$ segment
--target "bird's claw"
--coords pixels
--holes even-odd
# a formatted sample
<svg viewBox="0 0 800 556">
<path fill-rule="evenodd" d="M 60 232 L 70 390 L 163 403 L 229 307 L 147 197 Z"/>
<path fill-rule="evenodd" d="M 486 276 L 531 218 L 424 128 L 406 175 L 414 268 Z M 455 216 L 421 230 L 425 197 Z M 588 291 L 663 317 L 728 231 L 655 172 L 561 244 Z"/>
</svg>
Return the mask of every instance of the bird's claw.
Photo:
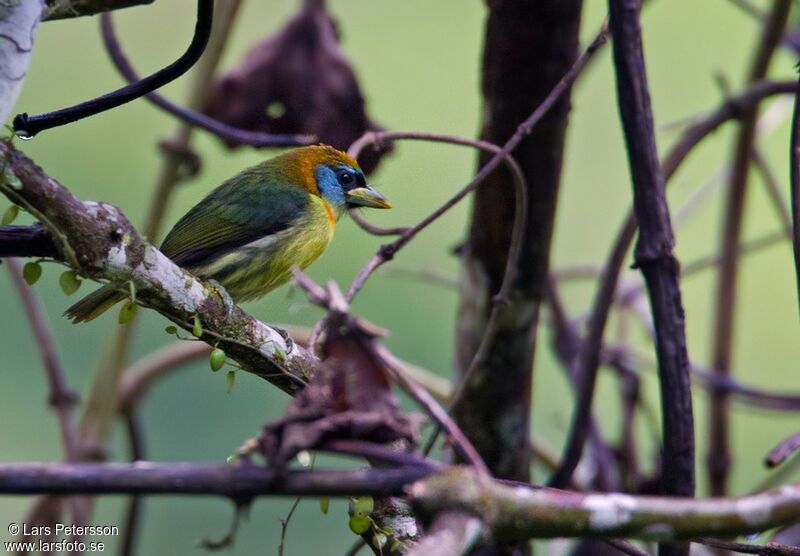
<svg viewBox="0 0 800 556">
<path fill-rule="evenodd" d="M 294 347 L 294 341 L 286 330 L 276 326 L 271 327 L 282 337 L 286 344 L 287 352 L 291 352 Z"/>
</svg>

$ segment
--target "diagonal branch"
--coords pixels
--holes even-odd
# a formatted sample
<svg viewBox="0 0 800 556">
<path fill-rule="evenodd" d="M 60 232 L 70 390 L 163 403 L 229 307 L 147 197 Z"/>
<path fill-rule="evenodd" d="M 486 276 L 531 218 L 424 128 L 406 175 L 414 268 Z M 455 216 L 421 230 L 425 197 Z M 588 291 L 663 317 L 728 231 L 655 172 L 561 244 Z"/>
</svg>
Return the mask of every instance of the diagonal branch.
<svg viewBox="0 0 800 556">
<path fill-rule="evenodd" d="M 236 144 L 244 144 L 260 148 L 268 147 L 299 146 L 314 143 L 314 136 L 298 135 L 280 135 L 254 132 L 234 127 L 192 109 L 180 106 L 172 102 L 157 92 L 153 91 L 144 96 L 152 103 L 167 112 L 187 123 L 213 133 L 224 140 Z M 115 31 L 111 15 L 105 12 L 100 19 L 102 36 L 107 51 L 117 69 L 130 84 L 141 80 L 122 49 Z"/>
<path fill-rule="evenodd" d="M 252 317 L 237 307 L 229 310 L 224 301 L 213 289 L 176 265 L 143 239 L 118 209 L 105 203 L 83 202 L 46 174 L 28 158 L 7 143 L 0 143 L 0 159 L 6 159 L 6 165 L 0 180 L 0 189 L 9 199 L 25 208 L 47 227 L 61 255 L 59 259 L 84 276 L 117 284 L 122 291 L 129 291 L 129 282 L 135 287 L 138 302 L 156 310 L 186 330 L 192 330 L 196 316 L 202 327 L 201 339 L 207 343 L 218 346 L 247 369 L 290 393 L 301 389 L 317 364 L 317 359 L 304 349 L 288 341 L 277 331 Z"/>
</svg>

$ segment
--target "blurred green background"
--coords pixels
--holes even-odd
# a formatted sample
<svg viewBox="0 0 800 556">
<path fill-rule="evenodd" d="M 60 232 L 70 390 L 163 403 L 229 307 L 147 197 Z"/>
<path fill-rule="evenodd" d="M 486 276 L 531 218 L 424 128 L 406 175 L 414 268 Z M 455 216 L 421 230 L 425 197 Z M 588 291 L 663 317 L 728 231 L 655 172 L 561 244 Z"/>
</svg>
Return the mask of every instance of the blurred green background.
<svg viewBox="0 0 800 556">
<path fill-rule="evenodd" d="M 355 66 L 374 118 L 390 129 L 432 131 L 474 136 L 480 123 L 479 66 L 485 6 L 477 0 L 378 2 L 371 0 L 330 0 L 343 34 L 343 47 Z M 677 137 L 678 124 L 715 106 L 721 100 L 717 73 L 739 88 L 758 37 L 758 25 L 726 0 L 652 1 L 643 18 L 648 68 L 661 152 Z M 574 97 L 553 255 L 554 267 L 602 262 L 630 201 L 630 185 L 618 119 L 608 48 L 580 80 Z M 157 141 L 170 135 L 177 123 L 143 100 L 113 111 L 42 135 L 22 146 L 29 155 L 81 198 L 107 201 L 121 207 L 134 222 L 141 223 L 160 161 Z M 221 462 L 266 421 L 280 416 L 288 398 L 259 379 L 240 375 L 232 393 L 226 395 L 223 374 L 212 374 L 205 363 L 184 368 L 159 383 L 145 402 L 142 415 L 149 457 L 157 461 Z M 745 258 L 739 286 L 740 300 L 736 330 L 735 369 L 742 381 L 787 391 L 800 390 L 794 363 L 800 359 L 800 331 L 789 244 L 783 243 Z M 39 356 L 5 270 L 0 273 L 0 422 L 0 462 L 57 461 L 62 456 L 55 417 L 46 404 L 46 389 Z M 372 279 L 354 304 L 356 312 L 392 332 L 386 343 L 401 357 L 446 376 L 451 372 L 456 291 L 383 272 Z M 38 113 L 73 104 L 121 85 L 103 50 L 95 18 L 42 24 L 18 111 Z M 476 165 L 470 150 L 440 145 L 401 143 L 372 179 L 397 208 L 369 216 L 376 224 L 395 225 L 415 222 L 468 181 Z M 198 552 L 197 538 L 221 535 L 227 528 L 232 506 L 214 498 L 153 498 L 146 501 L 139 554 L 188 554 Z M 118 13 L 115 17 L 123 43 L 140 73 L 152 71 L 173 60 L 188 42 L 194 22 L 195 1 L 171 0 Z M 71 302 L 57 288 L 60 266 L 46 264 L 43 279 L 34 287 L 44 303 L 70 384 L 85 393 L 99 354 L 117 323 L 112 313 L 88 325 L 72 326 L 60 315 Z M 745 494 L 767 476 L 761 461 L 767 450 L 796 428 L 797 417 L 749 410 L 737 404 L 733 421 L 735 460 L 731 492 Z M 533 432 L 545 444 L 559 449 L 570 418 L 571 396 L 562 372 L 550 354 L 548 330 L 542 329 L 536 363 Z M 353 542 L 343 502 L 336 502 L 324 517 L 313 500 L 302 502 L 287 533 L 287 554 L 340 554 Z M 203 172 L 195 181 L 180 186 L 166 226 L 226 177 L 270 154 L 251 150 L 227 151 L 208 135 L 197 132 L 195 146 L 203 159 Z M 395 268 L 428 268 L 456 278 L 459 267 L 448 250 L 463 237 L 468 206 L 463 203 L 424 233 L 391 263 Z M 334 279 L 345 286 L 380 243 L 348 222 L 342 222 L 333 245 L 309 271 L 316 280 Z M 282 25 L 300 2 L 246 1 L 222 65 L 234 66 L 251 44 Z M 715 278 L 707 271 L 684 281 L 690 355 L 696 363 L 709 362 Z M 237 554 L 276 554 L 282 518 L 290 507 L 291 499 L 260 499 L 254 505 L 230 552 Z M 733 139 L 728 125 L 695 152 L 673 182 L 668 200 L 677 208 L 725 164 Z M 678 230 L 678 256 L 684 263 L 714 252 L 719 239 L 720 205 L 718 192 Z M 246 309 L 265 321 L 312 324 L 320 313 L 287 287 Z M 788 103 L 769 102 L 778 124 L 759 141 L 781 184 L 788 181 Z M 751 239 L 781 227 L 756 175 L 748 196 L 745 236 Z M 596 407 L 609 439 L 617 436 L 618 401 L 614 379 L 603 373 Z M 162 317 L 143 314 L 136 334 L 135 357 L 168 343 Z M 705 493 L 704 469 L 706 418 L 705 394 L 696 393 L 699 493 Z M 565 286 L 563 294 L 573 315 L 585 313 L 594 290 L 591 282 Z M 0 524 L 18 521 L 31 503 L 27 498 L 0 498 Z M 94 518 L 99 524 L 121 524 L 121 498 L 102 499 Z M 604 17 L 605 1 L 587 0 L 583 36 L 589 40 Z M 791 78 L 793 59 L 782 52 L 773 63 L 772 74 Z M 655 408 L 658 404 L 653 369 L 644 368 L 646 395 Z M 174 100 L 183 100 L 187 80 L 181 79 L 164 90 Z M 127 455 L 118 430 L 111 457 L 122 461 Z M 647 346 L 643 333 L 634 327 L 630 335 L 640 346 Z M 649 435 L 642 431 L 641 449 L 650 451 Z M 631 272 L 626 279 L 635 284 L 639 276 Z"/>
</svg>

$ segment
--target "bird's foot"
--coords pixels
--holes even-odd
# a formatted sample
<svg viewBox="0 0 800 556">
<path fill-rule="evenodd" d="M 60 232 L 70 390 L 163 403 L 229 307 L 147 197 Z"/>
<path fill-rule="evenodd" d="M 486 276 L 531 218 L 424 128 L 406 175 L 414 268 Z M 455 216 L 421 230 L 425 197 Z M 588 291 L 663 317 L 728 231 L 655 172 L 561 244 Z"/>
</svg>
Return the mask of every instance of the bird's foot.
<svg viewBox="0 0 800 556">
<path fill-rule="evenodd" d="M 286 344 L 287 352 L 291 352 L 294 347 L 294 341 L 286 330 L 277 326 L 271 325 L 271 329 L 272 328 L 282 337 Z"/>
<path fill-rule="evenodd" d="M 215 292 L 221 299 L 225 308 L 226 316 L 229 320 L 233 314 L 235 303 L 231 296 L 227 291 L 220 283 L 213 279 L 207 281 L 209 285 L 211 285 L 215 291 Z"/>
</svg>

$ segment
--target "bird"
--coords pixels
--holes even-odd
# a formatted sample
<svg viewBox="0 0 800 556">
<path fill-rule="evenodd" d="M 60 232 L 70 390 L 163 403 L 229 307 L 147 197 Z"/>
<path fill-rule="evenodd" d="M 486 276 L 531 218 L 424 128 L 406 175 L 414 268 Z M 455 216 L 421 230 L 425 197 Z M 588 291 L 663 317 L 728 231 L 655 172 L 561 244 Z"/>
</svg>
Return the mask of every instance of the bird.
<svg viewBox="0 0 800 556">
<path fill-rule="evenodd" d="M 365 207 L 383 209 L 391 208 L 390 202 L 379 192 L 367 184 L 365 176 L 356 161 L 345 153 L 327 145 L 313 145 L 293 149 L 242 171 L 221 184 L 179 219 L 162 243 L 160 249 L 164 255 L 199 278 L 221 287 L 226 298 L 237 303 L 262 297 L 288 281 L 294 267 L 305 269 L 320 256 L 332 240 L 337 221 L 348 209 Z M 75 323 L 91 321 L 128 296 L 115 284 L 107 284 L 68 308 L 65 315 Z"/>
</svg>

